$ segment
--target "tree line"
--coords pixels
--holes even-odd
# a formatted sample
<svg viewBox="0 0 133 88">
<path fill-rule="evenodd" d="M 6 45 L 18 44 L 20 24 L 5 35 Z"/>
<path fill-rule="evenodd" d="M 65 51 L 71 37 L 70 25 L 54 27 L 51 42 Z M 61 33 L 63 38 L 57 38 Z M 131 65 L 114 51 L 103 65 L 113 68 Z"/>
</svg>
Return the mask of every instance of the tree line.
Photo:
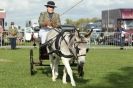
<svg viewBox="0 0 133 88">
<path fill-rule="evenodd" d="M 79 28 L 80 28 L 81 25 L 84 24 L 92 22 L 96 22 L 96 21 L 101 19 L 95 17 L 93 18 L 81 18 L 77 20 L 73 20 L 68 18 L 65 20 L 65 24 L 70 24 L 74 25 Z"/>
</svg>

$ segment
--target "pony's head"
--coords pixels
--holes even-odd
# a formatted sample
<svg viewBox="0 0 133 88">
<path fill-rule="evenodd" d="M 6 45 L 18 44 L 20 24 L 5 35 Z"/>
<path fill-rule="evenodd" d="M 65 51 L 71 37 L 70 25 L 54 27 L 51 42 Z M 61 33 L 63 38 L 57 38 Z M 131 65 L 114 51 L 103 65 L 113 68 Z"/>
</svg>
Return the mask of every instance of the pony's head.
<svg viewBox="0 0 133 88">
<path fill-rule="evenodd" d="M 78 73 L 80 77 L 81 75 L 81 78 L 84 74 L 83 68 L 85 61 L 86 55 L 89 49 L 88 48 L 88 44 L 89 38 L 93 30 L 91 30 L 91 31 L 85 34 L 81 35 L 80 35 L 78 31 L 75 32 L 75 44 L 74 45 L 76 50 L 76 54 L 78 61 Z"/>
</svg>

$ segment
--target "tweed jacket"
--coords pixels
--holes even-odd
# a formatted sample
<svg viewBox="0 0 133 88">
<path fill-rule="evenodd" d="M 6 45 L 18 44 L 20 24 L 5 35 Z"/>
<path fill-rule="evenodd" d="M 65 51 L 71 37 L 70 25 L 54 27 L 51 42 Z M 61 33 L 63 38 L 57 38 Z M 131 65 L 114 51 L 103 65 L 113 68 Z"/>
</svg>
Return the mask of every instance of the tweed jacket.
<svg viewBox="0 0 133 88">
<path fill-rule="evenodd" d="M 56 28 L 61 25 L 60 18 L 59 14 L 55 13 L 53 13 L 53 15 L 51 19 L 50 18 L 48 12 L 41 12 L 39 18 L 38 23 L 39 21 L 39 26 L 42 28 L 50 26 L 51 27 Z"/>
</svg>

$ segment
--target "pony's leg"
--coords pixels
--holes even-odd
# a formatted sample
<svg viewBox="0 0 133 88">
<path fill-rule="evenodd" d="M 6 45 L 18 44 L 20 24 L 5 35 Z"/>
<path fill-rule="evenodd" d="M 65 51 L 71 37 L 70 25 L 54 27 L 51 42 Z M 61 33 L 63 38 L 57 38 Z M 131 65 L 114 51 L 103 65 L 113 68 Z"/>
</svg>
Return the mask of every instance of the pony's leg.
<svg viewBox="0 0 133 88">
<path fill-rule="evenodd" d="M 55 63 L 53 63 L 52 68 L 52 80 L 55 81 L 56 81 L 57 76 L 56 78 L 55 73 Z"/>
<path fill-rule="evenodd" d="M 67 84 L 66 78 L 67 76 L 67 72 L 65 67 L 64 66 L 63 72 L 63 76 L 62 80 L 64 84 Z"/>
<path fill-rule="evenodd" d="M 57 76 L 56 78 L 55 74 L 55 66 L 53 64 L 52 75 L 52 81 L 56 81 Z"/>
<path fill-rule="evenodd" d="M 49 56 L 50 66 L 52 71 L 52 67 L 53 62 L 52 58 L 53 60 L 51 53 Z M 48 54 L 50 51 L 48 47 L 46 47 L 47 51 Z"/>
<path fill-rule="evenodd" d="M 76 86 L 73 76 L 72 70 L 70 66 L 69 59 L 70 58 L 66 58 L 62 57 L 62 61 L 66 68 L 67 72 L 70 77 L 71 82 L 72 86 Z"/>
<path fill-rule="evenodd" d="M 54 63 L 52 59 L 52 57 L 53 56 L 49 55 L 50 65 L 52 71 L 53 63 Z"/>
<path fill-rule="evenodd" d="M 58 68 L 59 60 L 55 54 L 52 54 L 52 64 L 53 62 L 52 67 L 53 78 L 52 78 L 54 82 L 58 76 Z"/>
<path fill-rule="evenodd" d="M 59 60 L 60 59 L 56 58 L 55 63 L 55 76 L 57 79 L 58 75 L 58 70 Z"/>
<path fill-rule="evenodd" d="M 56 81 L 55 72 L 55 62 L 52 55 L 50 55 L 49 57 L 51 64 L 50 62 L 50 66 L 52 71 L 52 81 Z"/>
</svg>

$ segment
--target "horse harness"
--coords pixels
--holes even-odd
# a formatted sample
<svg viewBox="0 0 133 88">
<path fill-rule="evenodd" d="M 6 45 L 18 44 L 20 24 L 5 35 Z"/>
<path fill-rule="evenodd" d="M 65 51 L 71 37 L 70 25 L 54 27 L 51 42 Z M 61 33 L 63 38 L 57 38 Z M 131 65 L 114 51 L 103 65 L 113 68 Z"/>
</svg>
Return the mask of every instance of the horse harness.
<svg viewBox="0 0 133 88">
<path fill-rule="evenodd" d="M 64 40 L 67 46 L 69 46 L 69 45 L 65 38 L 66 35 L 64 35 L 65 31 L 60 31 L 62 32 L 57 32 L 59 33 L 56 37 L 56 39 L 48 44 L 49 48 L 50 48 L 53 42 L 55 42 L 55 49 L 51 49 L 54 50 L 47 54 L 49 54 L 56 53 L 58 56 L 68 58 L 73 58 L 78 59 L 78 57 L 85 56 L 86 56 L 86 54 L 78 55 L 80 50 L 79 46 L 78 48 L 79 44 L 84 43 L 88 43 L 83 41 L 82 43 L 82 41 L 78 42 L 74 42 L 73 46 L 74 44 L 73 49 L 75 49 L 76 52 L 73 52 L 72 47 L 68 47 L 70 52 L 71 54 L 70 55 L 66 55 L 64 54 L 60 51 L 60 47 L 61 41 L 63 41 Z M 71 42 L 74 36 L 75 35 L 71 34 L 69 35 L 70 39 L 69 37 L 69 42 Z"/>
</svg>

